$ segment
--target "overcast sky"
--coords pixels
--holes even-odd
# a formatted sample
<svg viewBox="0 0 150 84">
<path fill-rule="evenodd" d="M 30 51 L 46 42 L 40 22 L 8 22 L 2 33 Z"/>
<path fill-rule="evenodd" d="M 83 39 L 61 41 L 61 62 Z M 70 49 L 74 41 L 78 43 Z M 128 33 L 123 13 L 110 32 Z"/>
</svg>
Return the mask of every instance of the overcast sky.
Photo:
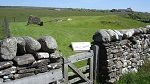
<svg viewBox="0 0 150 84">
<path fill-rule="evenodd" d="M 30 6 L 45 7 L 58 7 L 67 8 L 65 7 L 70 8 L 82 8 L 97 9 L 114 9 L 112 8 L 120 9 L 124 9 L 130 7 L 134 10 L 136 11 L 149 12 L 150 12 L 150 0 L 0 0 L 0 6 Z"/>
</svg>

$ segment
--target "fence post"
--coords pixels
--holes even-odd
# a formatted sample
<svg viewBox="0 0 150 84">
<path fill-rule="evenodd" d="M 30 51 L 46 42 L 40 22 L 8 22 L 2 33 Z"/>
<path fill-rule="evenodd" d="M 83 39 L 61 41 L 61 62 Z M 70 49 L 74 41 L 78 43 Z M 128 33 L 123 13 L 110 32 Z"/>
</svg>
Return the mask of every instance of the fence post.
<svg viewBox="0 0 150 84">
<path fill-rule="evenodd" d="M 98 65 L 99 61 L 99 56 L 98 58 L 99 50 L 99 46 L 97 45 L 92 45 L 91 49 L 92 49 L 94 54 L 94 58 L 93 59 L 95 60 L 93 66 L 94 64 L 94 73 L 93 71 L 94 75 L 93 73 L 94 77 L 94 79 L 97 83 L 98 82 L 98 78 L 99 70 L 98 71 L 99 67 L 99 63 Z"/>
<path fill-rule="evenodd" d="M 94 84 L 93 78 L 94 80 L 93 76 L 94 78 L 93 73 L 94 75 L 94 69 L 93 71 L 94 67 L 94 61 L 93 60 L 94 56 L 90 58 L 89 59 L 90 65 L 89 63 L 90 70 L 90 74 L 89 72 L 90 76 L 89 74 L 90 78 L 90 82 L 92 82 L 89 84 Z M 94 52 L 92 51 L 91 51 L 92 53 Z"/>
<path fill-rule="evenodd" d="M 5 38 L 7 38 L 11 37 L 11 31 L 10 33 L 9 23 L 6 17 L 4 17 L 3 24 L 3 33 Z"/>
<path fill-rule="evenodd" d="M 66 60 L 63 56 L 63 71 L 64 83 L 67 84 L 68 84 L 68 63 L 67 65 Z"/>
<path fill-rule="evenodd" d="M 14 22 L 16 22 L 16 17 L 13 17 Z"/>
</svg>

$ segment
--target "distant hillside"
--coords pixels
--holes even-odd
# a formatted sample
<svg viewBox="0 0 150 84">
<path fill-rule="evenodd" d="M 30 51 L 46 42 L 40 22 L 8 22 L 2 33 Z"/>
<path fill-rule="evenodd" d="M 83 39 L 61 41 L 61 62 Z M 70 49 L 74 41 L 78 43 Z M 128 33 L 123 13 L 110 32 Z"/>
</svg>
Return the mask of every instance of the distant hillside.
<svg viewBox="0 0 150 84">
<path fill-rule="evenodd" d="M 10 21 L 14 21 L 14 17 L 16 20 L 17 21 L 26 21 L 28 16 L 30 15 L 34 15 L 40 17 L 47 17 L 45 16 L 52 17 L 58 17 L 73 16 L 94 16 L 105 15 L 109 13 L 105 10 L 101 10 L 89 9 L 81 9 L 65 8 L 58 8 L 42 7 L 28 7 L 20 6 L 22 7 L 18 6 L 1 6 L 0 9 L 0 20 L 1 20 L 6 16 L 9 20 Z"/>
</svg>

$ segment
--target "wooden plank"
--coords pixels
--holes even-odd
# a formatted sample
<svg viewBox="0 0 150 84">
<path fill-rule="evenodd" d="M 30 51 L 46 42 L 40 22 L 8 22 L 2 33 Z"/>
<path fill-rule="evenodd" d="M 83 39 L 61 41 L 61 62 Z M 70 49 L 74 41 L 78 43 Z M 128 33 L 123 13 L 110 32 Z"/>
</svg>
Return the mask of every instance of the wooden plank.
<svg viewBox="0 0 150 84">
<path fill-rule="evenodd" d="M 89 70 L 89 65 L 87 65 L 78 69 L 82 72 L 87 72 L 85 71 Z M 71 76 L 76 75 L 74 72 L 68 72 L 68 76 Z"/>
<path fill-rule="evenodd" d="M 63 60 L 63 71 L 64 83 L 67 84 L 68 84 L 68 64 L 65 64 L 66 59 L 64 57 Z"/>
<path fill-rule="evenodd" d="M 75 83 L 81 80 L 81 78 L 79 77 L 74 77 L 76 78 L 70 79 L 68 83 L 70 84 Z M 87 76 L 85 77 L 89 77 L 89 73 L 87 73 L 83 75 Z"/>
<path fill-rule="evenodd" d="M 79 53 L 71 56 L 67 59 L 65 63 L 73 63 L 78 62 L 84 60 L 85 60 L 92 57 L 93 56 L 93 52 L 86 52 L 82 53 Z"/>
<path fill-rule="evenodd" d="M 79 70 L 71 63 L 70 62 L 69 66 L 73 71 L 79 75 L 79 78 L 80 76 L 83 80 L 88 81 L 90 80 Z"/>
<path fill-rule="evenodd" d="M 56 70 L 52 70 L 48 72 L 38 74 L 33 76 L 25 77 L 20 79 L 16 79 L 16 80 L 4 83 L 1 84 L 48 84 L 55 81 L 62 79 L 63 79 L 62 70 L 63 69 L 54 69 Z"/>
<path fill-rule="evenodd" d="M 90 63 L 89 67 L 90 65 L 90 79 L 91 83 L 89 84 L 94 84 L 92 83 L 93 81 L 93 71 L 94 73 L 93 68 L 94 64 L 93 61 L 93 57 L 89 59 Z"/>
</svg>

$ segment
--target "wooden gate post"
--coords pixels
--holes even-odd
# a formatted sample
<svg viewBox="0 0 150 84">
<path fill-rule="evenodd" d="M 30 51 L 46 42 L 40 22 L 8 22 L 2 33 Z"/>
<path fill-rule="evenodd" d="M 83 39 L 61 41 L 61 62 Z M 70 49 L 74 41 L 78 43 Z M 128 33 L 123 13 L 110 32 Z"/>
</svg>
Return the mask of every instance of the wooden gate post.
<svg viewBox="0 0 150 84">
<path fill-rule="evenodd" d="M 93 50 L 94 56 L 93 61 L 94 59 L 94 75 L 93 73 L 94 77 L 93 77 L 96 82 L 98 81 L 98 76 L 99 70 L 98 72 L 99 66 L 98 62 L 99 64 L 99 56 L 98 58 L 99 54 L 98 56 L 99 52 L 99 46 L 97 45 L 92 45 L 91 49 Z"/>
</svg>

